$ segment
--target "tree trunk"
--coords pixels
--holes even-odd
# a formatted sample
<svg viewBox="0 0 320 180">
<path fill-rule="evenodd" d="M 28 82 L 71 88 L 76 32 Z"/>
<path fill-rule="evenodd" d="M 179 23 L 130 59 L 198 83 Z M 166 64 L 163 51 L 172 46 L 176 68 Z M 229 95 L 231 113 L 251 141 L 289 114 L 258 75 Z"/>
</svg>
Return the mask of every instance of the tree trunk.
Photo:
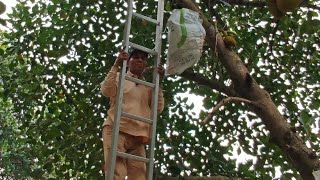
<svg viewBox="0 0 320 180">
<path fill-rule="evenodd" d="M 206 38 L 210 47 L 217 50 L 219 60 L 225 68 L 230 76 L 234 84 L 234 89 L 236 89 L 237 96 L 258 103 L 258 106 L 249 105 L 252 111 L 256 113 L 266 126 L 267 129 L 270 133 L 270 139 L 280 148 L 300 174 L 303 179 L 308 180 L 315 179 L 311 172 L 320 169 L 320 162 L 317 158 L 315 153 L 305 145 L 302 139 L 295 133 L 291 129 L 286 119 L 282 116 L 273 102 L 268 92 L 260 88 L 254 79 L 250 75 L 238 55 L 226 47 L 220 34 L 216 34 L 216 31 L 203 14 L 191 0 L 177 0 L 178 4 L 183 7 L 199 12 L 203 21 L 203 26 L 206 30 L 207 36 Z"/>
</svg>

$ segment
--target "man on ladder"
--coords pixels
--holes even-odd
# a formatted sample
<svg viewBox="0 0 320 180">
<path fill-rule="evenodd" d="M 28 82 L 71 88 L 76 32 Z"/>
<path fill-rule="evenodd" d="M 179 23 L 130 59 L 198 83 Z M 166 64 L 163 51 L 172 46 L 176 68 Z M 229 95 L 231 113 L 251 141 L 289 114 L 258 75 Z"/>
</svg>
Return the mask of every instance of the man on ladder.
<svg viewBox="0 0 320 180">
<path fill-rule="evenodd" d="M 121 50 L 113 66 L 105 79 L 101 84 L 101 90 L 103 95 L 110 98 L 110 106 L 107 118 L 103 125 L 103 140 L 105 167 L 106 180 L 124 180 L 126 176 L 131 180 L 152 180 L 154 164 L 154 154 L 156 134 L 157 114 L 163 110 L 164 104 L 163 93 L 159 84 L 161 78 L 164 74 L 164 68 L 160 65 L 162 32 L 163 22 L 164 0 L 158 0 L 157 19 L 153 19 L 147 16 L 133 12 L 133 0 L 128 0 L 128 5 L 126 25 L 124 33 L 124 47 L 128 48 L 130 46 L 132 50 L 129 55 L 126 49 Z M 132 18 L 133 16 L 147 21 L 156 24 L 156 30 L 155 45 L 154 50 L 129 41 Z M 152 83 L 146 82 L 143 76 L 147 66 L 147 61 L 149 54 L 154 57 L 153 68 L 153 78 Z M 149 144 L 148 149 L 148 156 L 146 156 L 145 148 L 145 144 Z M 122 64 L 122 68 L 118 76 L 118 72 Z M 128 63 L 128 70 L 126 70 Z"/>
<path fill-rule="evenodd" d="M 146 68 L 148 55 L 147 53 L 137 49 L 134 49 L 129 56 L 127 52 L 121 50 L 114 64 L 104 80 L 101 84 L 101 91 L 103 95 L 110 98 L 110 107 L 108 111 L 108 115 L 103 125 L 103 142 L 105 166 L 105 172 L 110 158 L 110 153 L 113 127 L 113 120 L 115 112 L 116 102 L 116 98 L 118 90 L 119 67 L 124 63 L 122 62 L 128 60 L 128 69 L 127 74 L 128 76 L 140 79 L 144 79 L 143 74 Z M 141 157 L 146 157 L 145 149 L 144 145 L 149 143 L 150 135 L 150 124 L 144 122 L 136 121 L 125 117 L 120 118 L 120 126 L 118 140 L 118 146 L 117 144 L 118 151 L 127 153 Z M 122 109 L 121 111 L 145 118 L 150 118 L 151 114 L 152 89 L 144 85 L 126 80 L 124 83 Z M 114 175 L 114 179 L 119 180 L 124 180 L 127 175 L 129 179 L 136 180 L 142 180 L 146 179 L 146 166 L 144 162 L 117 157 Z M 163 91 L 160 88 L 158 95 L 158 105 L 157 112 L 161 113 L 164 107 Z M 160 76 L 163 76 L 164 70 L 162 66 L 158 66 L 157 70 Z"/>
</svg>

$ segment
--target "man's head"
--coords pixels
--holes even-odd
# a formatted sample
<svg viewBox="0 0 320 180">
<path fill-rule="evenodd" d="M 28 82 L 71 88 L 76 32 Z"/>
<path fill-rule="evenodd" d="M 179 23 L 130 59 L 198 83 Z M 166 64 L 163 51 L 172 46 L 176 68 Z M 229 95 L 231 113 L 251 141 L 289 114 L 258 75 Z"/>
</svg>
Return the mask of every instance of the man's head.
<svg viewBox="0 0 320 180">
<path fill-rule="evenodd" d="M 133 55 L 141 55 L 145 57 L 145 59 L 147 59 L 149 54 L 148 53 L 138 49 L 132 49 L 129 54 L 129 61 L 130 59 Z"/>
<path fill-rule="evenodd" d="M 147 63 L 148 53 L 145 52 L 138 49 L 133 49 L 130 53 L 128 61 L 128 67 L 130 72 L 138 76 L 142 76 L 142 75 L 144 71 L 147 66 Z"/>
</svg>

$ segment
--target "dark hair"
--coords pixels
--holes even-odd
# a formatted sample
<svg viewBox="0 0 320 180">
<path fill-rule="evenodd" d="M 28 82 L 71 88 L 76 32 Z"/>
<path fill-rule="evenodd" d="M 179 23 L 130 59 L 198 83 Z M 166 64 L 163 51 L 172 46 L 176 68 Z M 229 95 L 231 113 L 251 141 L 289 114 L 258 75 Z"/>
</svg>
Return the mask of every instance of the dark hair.
<svg viewBox="0 0 320 180">
<path fill-rule="evenodd" d="M 132 49 L 130 53 L 128 61 L 129 59 L 130 61 L 131 56 L 135 55 L 136 54 L 143 54 L 147 59 L 149 54 L 147 52 L 137 49 Z"/>
</svg>

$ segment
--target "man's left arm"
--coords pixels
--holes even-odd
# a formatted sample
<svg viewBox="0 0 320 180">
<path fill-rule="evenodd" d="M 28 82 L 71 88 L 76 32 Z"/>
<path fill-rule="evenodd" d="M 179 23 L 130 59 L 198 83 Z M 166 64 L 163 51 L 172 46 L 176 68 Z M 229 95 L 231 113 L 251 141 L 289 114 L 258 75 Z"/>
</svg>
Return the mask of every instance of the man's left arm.
<svg viewBox="0 0 320 180">
<path fill-rule="evenodd" d="M 164 108 L 164 97 L 162 88 L 160 88 L 158 94 L 158 106 L 157 110 L 158 114 L 162 112 Z"/>
<path fill-rule="evenodd" d="M 164 70 L 163 66 L 159 64 L 157 68 L 158 74 L 159 72 L 160 80 L 159 79 L 160 86 L 158 94 L 158 110 L 157 108 L 158 114 L 162 112 L 164 108 L 164 97 L 162 87 L 163 87 L 162 82 L 165 70 Z"/>
</svg>

